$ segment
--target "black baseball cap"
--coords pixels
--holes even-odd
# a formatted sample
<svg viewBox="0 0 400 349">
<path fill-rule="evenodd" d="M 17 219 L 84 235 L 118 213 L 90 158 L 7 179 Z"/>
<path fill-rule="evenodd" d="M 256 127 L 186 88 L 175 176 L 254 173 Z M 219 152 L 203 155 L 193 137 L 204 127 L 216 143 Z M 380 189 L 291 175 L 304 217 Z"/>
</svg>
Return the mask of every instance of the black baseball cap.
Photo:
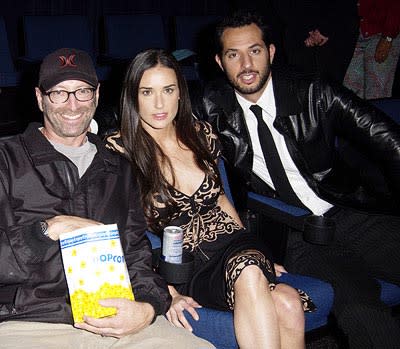
<svg viewBox="0 0 400 349">
<path fill-rule="evenodd" d="M 67 80 L 79 80 L 87 83 L 94 87 L 98 86 L 98 80 L 92 59 L 87 52 L 72 48 L 61 48 L 51 53 L 44 58 L 40 68 L 39 77 L 39 87 L 45 91 L 46 91 L 61 82 Z"/>
</svg>

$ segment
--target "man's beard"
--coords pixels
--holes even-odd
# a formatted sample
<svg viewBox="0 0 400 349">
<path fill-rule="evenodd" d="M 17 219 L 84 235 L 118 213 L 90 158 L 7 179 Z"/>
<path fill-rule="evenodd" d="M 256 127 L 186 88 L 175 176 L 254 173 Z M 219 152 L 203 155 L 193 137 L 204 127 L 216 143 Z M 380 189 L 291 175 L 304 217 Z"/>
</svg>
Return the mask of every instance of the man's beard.
<svg viewBox="0 0 400 349">
<path fill-rule="evenodd" d="M 270 63 L 268 62 L 266 67 L 264 71 L 260 74 L 260 79 L 257 85 L 255 86 L 243 86 L 243 84 L 238 84 L 239 77 L 243 74 L 256 73 L 260 73 L 257 71 L 249 70 L 245 70 L 239 73 L 236 77 L 236 79 L 231 78 L 233 77 L 227 76 L 227 77 L 230 83 L 237 92 L 243 95 L 253 94 L 258 92 L 264 88 L 267 82 L 270 75 L 271 70 L 270 67 Z M 227 71 L 226 68 L 225 71 Z"/>
<path fill-rule="evenodd" d="M 47 122 L 52 125 L 53 131 L 60 137 L 77 137 L 86 132 L 87 131 L 95 111 L 95 104 L 88 106 L 83 106 L 73 112 L 71 112 L 68 108 L 55 110 L 47 107 L 44 108 L 44 113 L 47 114 Z M 70 114 L 80 114 L 84 115 L 79 125 L 71 127 L 66 123 L 62 122 L 61 117 L 63 115 L 68 115 Z"/>
</svg>

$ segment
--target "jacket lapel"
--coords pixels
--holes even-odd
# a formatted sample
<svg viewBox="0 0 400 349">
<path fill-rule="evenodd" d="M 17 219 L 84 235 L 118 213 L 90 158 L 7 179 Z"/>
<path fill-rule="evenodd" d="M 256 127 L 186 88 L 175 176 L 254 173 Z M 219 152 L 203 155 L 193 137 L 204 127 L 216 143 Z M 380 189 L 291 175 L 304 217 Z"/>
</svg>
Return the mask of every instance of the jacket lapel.
<svg viewBox="0 0 400 349">
<path fill-rule="evenodd" d="M 302 114 L 305 112 L 304 107 L 304 99 L 307 95 L 308 89 L 298 83 L 299 80 L 297 80 L 284 68 L 280 67 L 272 70 L 272 76 L 273 86 L 276 108 L 276 118 L 273 126 L 282 134 L 285 135 L 289 134 L 296 139 L 298 139 L 300 130 L 293 129 L 293 124 L 301 125 Z M 295 123 L 292 123 L 293 119 L 297 119 Z"/>
</svg>

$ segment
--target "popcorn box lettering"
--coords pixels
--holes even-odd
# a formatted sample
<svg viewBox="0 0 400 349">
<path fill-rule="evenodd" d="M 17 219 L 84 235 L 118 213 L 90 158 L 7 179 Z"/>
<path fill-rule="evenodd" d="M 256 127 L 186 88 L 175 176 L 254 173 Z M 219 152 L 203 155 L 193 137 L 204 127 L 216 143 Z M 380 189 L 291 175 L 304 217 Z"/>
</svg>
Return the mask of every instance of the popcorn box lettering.
<svg viewBox="0 0 400 349">
<path fill-rule="evenodd" d="M 100 225 L 92 226 L 65 233 L 60 235 L 60 244 L 65 273 L 69 291 L 73 317 L 75 323 L 83 322 L 83 315 L 99 318 L 116 314 L 116 309 L 111 307 L 103 307 L 99 305 L 98 300 L 108 298 L 125 298 L 134 300 L 129 277 L 120 241 L 118 229 L 116 224 Z"/>
</svg>

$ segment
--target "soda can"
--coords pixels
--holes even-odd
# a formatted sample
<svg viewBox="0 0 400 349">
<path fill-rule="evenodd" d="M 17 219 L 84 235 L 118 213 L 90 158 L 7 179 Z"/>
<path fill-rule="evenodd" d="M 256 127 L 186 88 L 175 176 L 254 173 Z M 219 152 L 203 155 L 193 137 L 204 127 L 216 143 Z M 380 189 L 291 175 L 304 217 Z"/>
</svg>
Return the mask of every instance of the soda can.
<svg viewBox="0 0 400 349">
<path fill-rule="evenodd" d="M 183 236 L 183 229 L 179 227 L 175 226 L 168 226 L 164 228 L 163 236 L 162 257 L 166 262 L 180 264 L 178 263 L 182 263 Z"/>
</svg>

